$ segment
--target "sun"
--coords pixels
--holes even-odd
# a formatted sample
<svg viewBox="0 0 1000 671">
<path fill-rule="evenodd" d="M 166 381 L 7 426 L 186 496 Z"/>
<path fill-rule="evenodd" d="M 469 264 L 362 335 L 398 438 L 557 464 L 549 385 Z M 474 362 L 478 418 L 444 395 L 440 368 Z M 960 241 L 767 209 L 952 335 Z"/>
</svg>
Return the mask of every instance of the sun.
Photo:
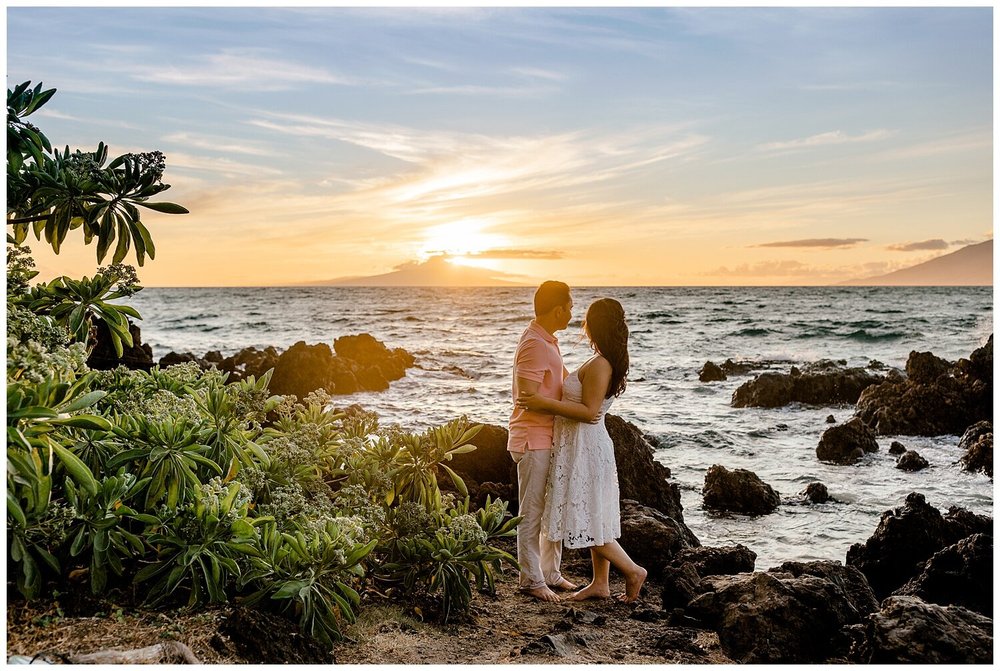
<svg viewBox="0 0 1000 671">
<path fill-rule="evenodd" d="M 478 254 L 509 246 L 509 240 L 503 235 L 486 232 L 490 225 L 482 221 L 466 219 L 460 221 L 432 226 L 425 231 L 424 239 L 417 252 L 422 261 L 434 255 L 443 254 L 450 255 L 450 262 L 481 267 L 491 267 L 484 263 L 486 259 L 475 258 Z"/>
</svg>

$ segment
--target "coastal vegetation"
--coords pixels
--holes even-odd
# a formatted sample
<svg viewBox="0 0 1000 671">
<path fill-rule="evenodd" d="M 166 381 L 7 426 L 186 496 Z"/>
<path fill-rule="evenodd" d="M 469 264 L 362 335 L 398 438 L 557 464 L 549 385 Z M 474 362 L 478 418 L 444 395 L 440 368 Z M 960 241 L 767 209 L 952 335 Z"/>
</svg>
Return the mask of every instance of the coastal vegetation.
<svg viewBox="0 0 1000 671">
<path fill-rule="evenodd" d="M 86 363 L 103 323 L 117 354 L 132 343 L 128 320 L 142 318 L 133 308 L 114 302 L 141 290 L 134 267 L 121 264 L 132 250 L 139 266 L 156 255 L 152 237 L 141 220 L 139 207 L 174 215 L 188 211 L 178 204 L 150 201 L 170 187 L 162 181 L 167 161 L 159 151 L 111 158 L 103 142 L 94 151 L 54 150 L 45 135 L 27 119 L 56 93 L 26 82 L 8 91 L 7 331 L 7 574 L 22 599 L 37 599 L 85 585 L 96 595 L 116 593 L 119 600 L 152 608 L 197 607 L 232 601 L 289 615 L 303 632 L 329 645 L 364 606 L 367 590 L 424 601 L 444 620 L 468 609 L 475 589 L 495 592 L 494 575 L 505 565 L 517 564 L 496 542 L 513 534 L 520 518 L 509 516 L 506 503 L 488 498 L 479 509 L 472 509 L 464 481 L 446 463 L 476 448 L 469 443 L 480 429 L 461 418 L 419 434 L 380 425 L 373 412 L 331 409 L 330 396 L 322 389 L 302 398 L 270 394 L 270 372 L 229 383 L 227 374 L 190 363 L 149 370 L 90 370 Z M 65 277 L 32 285 L 37 273 L 25 242 L 30 232 L 58 253 L 71 230 L 95 245 L 99 263 L 113 250 L 110 265 L 81 280 Z M 439 476 L 447 479 L 448 494 L 441 490 Z"/>
</svg>

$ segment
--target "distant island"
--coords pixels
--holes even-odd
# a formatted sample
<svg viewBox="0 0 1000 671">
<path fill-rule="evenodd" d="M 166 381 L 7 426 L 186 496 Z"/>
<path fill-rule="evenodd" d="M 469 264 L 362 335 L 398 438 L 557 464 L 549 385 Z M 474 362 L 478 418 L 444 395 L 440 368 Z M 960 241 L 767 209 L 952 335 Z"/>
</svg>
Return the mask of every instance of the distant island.
<svg viewBox="0 0 1000 671">
<path fill-rule="evenodd" d="M 461 286 L 465 287 L 480 286 L 531 286 L 532 282 L 523 280 L 516 276 L 489 269 L 474 267 L 451 262 L 447 254 L 434 255 L 422 262 L 409 262 L 396 267 L 392 272 L 371 276 L 347 277 L 299 283 L 298 286 Z"/>
<path fill-rule="evenodd" d="M 923 263 L 882 275 L 846 281 L 838 284 L 849 286 L 993 286 L 993 240 L 966 246 L 954 252 L 940 256 Z"/>
</svg>

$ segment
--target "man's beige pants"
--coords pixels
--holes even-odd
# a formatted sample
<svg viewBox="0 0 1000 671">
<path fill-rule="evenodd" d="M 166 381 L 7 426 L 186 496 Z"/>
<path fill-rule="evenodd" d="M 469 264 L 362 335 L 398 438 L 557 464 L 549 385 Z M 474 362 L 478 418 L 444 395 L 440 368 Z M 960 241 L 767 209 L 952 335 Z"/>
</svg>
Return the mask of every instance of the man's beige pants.
<svg viewBox="0 0 1000 671">
<path fill-rule="evenodd" d="M 559 583 L 562 579 L 560 568 L 562 549 L 562 541 L 551 541 L 541 534 L 541 519 L 544 508 L 546 487 L 551 450 L 527 450 L 523 453 L 509 452 L 517 465 L 519 505 L 519 515 L 524 516 L 517 528 L 517 559 L 521 568 L 519 584 L 521 589 L 531 589 Z"/>
</svg>

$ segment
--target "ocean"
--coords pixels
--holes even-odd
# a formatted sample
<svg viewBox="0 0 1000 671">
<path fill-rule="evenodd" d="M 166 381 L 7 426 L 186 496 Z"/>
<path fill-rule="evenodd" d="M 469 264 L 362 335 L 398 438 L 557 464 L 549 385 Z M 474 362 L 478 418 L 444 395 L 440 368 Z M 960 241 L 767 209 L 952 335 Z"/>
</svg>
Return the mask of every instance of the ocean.
<svg viewBox="0 0 1000 671">
<path fill-rule="evenodd" d="M 572 370 L 591 356 L 580 326 L 587 304 L 606 295 L 623 303 L 631 330 L 629 387 L 610 409 L 658 439 L 657 459 L 669 467 L 681 489 L 686 523 L 705 545 L 745 544 L 758 554 L 757 567 L 762 570 L 786 561 L 843 560 L 850 545 L 870 537 L 883 511 L 901 505 L 908 492 L 917 491 L 942 511 L 954 505 L 992 516 L 993 484 L 985 475 L 962 472 L 957 437 L 879 437 L 881 450 L 851 467 L 822 464 L 814 451 L 831 413 L 841 423 L 853 415 L 853 406 L 790 406 L 777 409 L 731 408 L 731 393 L 750 376 L 731 377 L 725 382 L 700 383 L 697 370 L 708 360 L 770 360 L 778 371 L 821 359 L 845 360 L 850 366 L 866 366 L 873 359 L 902 370 L 910 350 L 929 351 L 950 360 L 969 356 L 993 331 L 993 287 L 681 287 L 574 288 L 574 321 L 558 335 L 566 366 Z M 280 288 L 146 288 L 128 301 L 142 313 L 142 340 L 152 346 L 156 360 L 170 351 L 204 354 L 213 349 L 228 355 L 248 346 L 286 348 L 298 341 L 331 343 L 338 336 L 368 332 L 390 347 L 403 347 L 416 356 L 416 366 L 386 392 L 337 397 L 342 404 L 358 403 L 378 413 L 382 422 L 419 430 L 465 414 L 473 421 L 505 425 L 510 411 L 511 364 L 517 339 L 531 317 L 532 288 L 446 288 L 284 287 Z M 713 464 L 752 470 L 781 494 L 782 504 L 774 514 L 755 518 L 704 511 L 700 494 L 707 469 Z M 931 468 L 912 473 L 897 470 L 887 448 L 894 438 L 925 456 Z M 838 503 L 807 505 L 795 503 L 795 495 L 813 481 L 823 482 Z"/>
</svg>

